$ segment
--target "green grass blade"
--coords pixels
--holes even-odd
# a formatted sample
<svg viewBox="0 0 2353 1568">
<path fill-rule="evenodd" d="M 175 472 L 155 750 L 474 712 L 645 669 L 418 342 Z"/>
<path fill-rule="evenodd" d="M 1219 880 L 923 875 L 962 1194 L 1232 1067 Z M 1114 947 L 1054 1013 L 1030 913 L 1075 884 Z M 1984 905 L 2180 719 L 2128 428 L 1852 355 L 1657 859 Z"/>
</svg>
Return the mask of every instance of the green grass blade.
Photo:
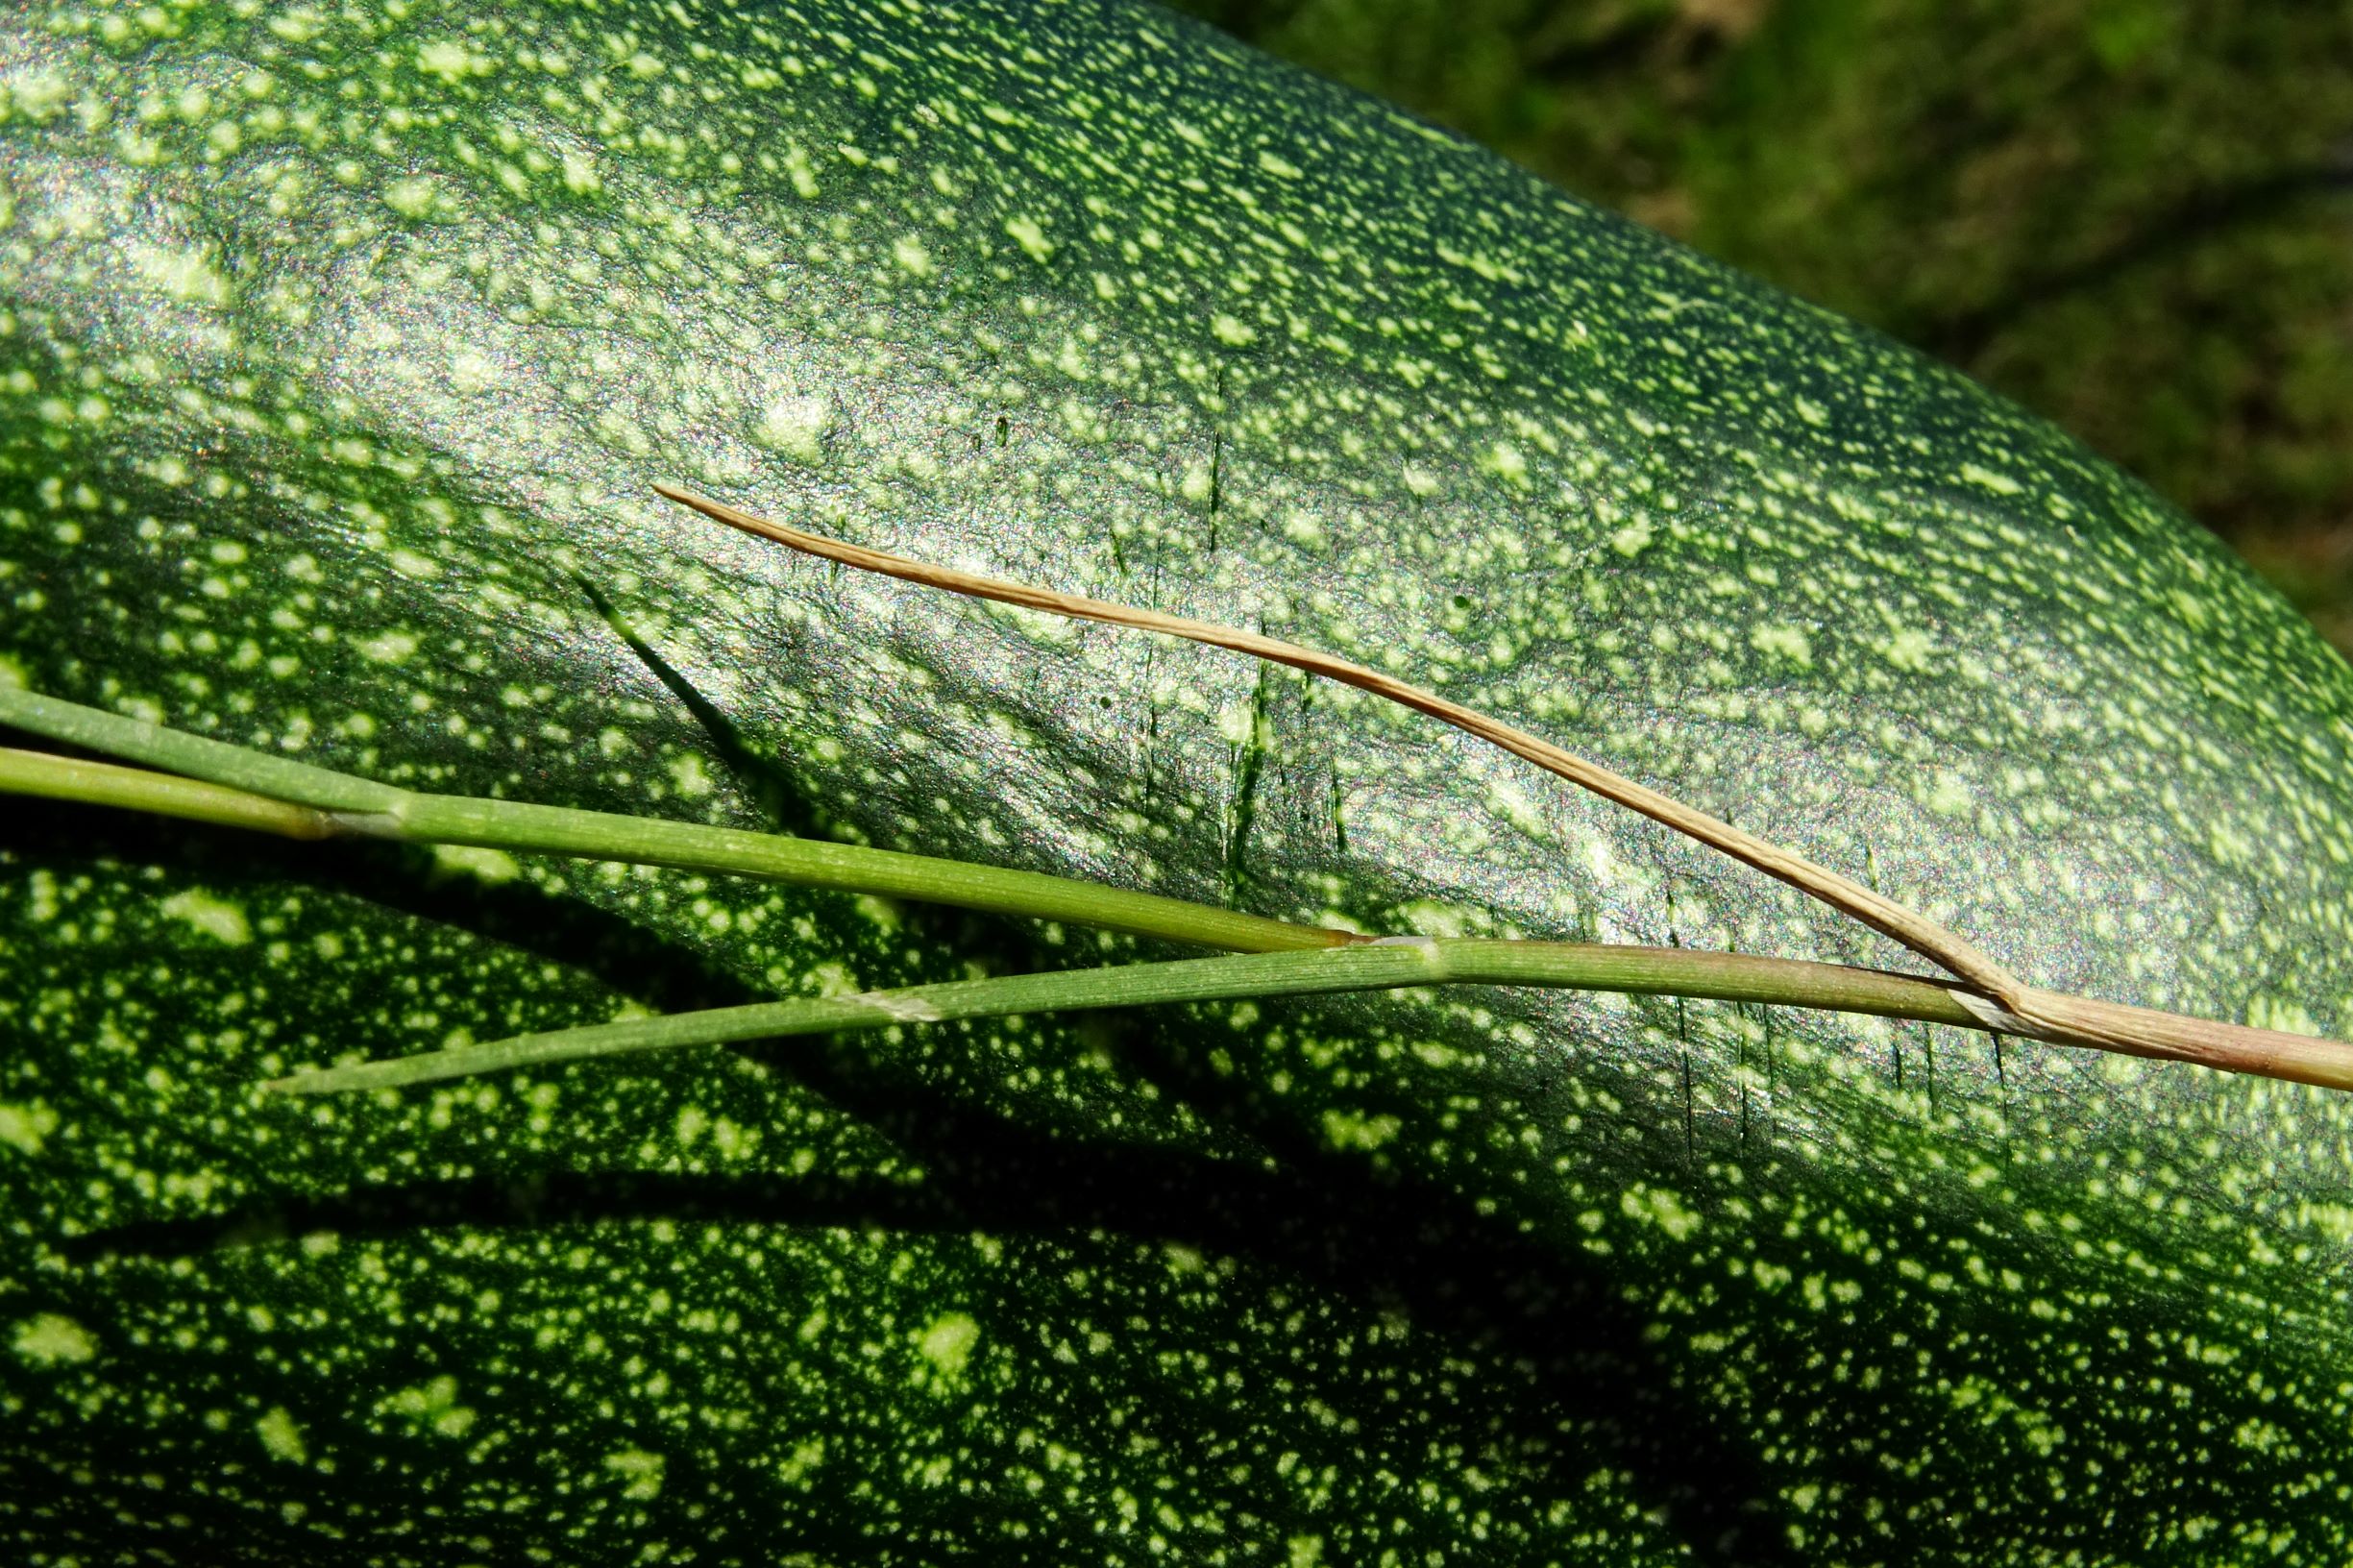
<svg viewBox="0 0 2353 1568">
<path fill-rule="evenodd" d="M 283 1092 L 317 1093 L 397 1088 L 457 1077 L 614 1055 L 1018 1014 L 1466 983 L 1518 985 L 1772 1003 L 1922 1019 L 1964 1027 L 1983 1027 L 1949 984 L 1829 965 L 1731 954 L 1620 945 L 1478 940 L 1388 939 L 1323 951 L 1252 954 L 970 980 L 829 998 L 805 998 L 626 1020 L 297 1073 L 263 1086 Z"/>
</svg>

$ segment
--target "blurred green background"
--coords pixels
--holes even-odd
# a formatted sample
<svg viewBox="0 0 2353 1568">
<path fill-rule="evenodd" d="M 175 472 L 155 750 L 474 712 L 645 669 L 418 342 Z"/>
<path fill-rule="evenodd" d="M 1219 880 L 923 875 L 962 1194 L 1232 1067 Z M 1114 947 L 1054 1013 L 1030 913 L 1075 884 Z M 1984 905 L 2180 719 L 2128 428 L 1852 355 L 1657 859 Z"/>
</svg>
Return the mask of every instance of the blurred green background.
<svg viewBox="0 0 2353 1568">
<path fill-rule="evenodd" d="M 1389 98 L 1475 137 L 1547 179 L 1940 356 L 2069 429 L 2222 534 L 2309 613 L 2341 650 L 2353 651 L 2353 6 L 2340 0 L 1174 0 L 1183 9 L 1282 57 Z"/>
</svg>

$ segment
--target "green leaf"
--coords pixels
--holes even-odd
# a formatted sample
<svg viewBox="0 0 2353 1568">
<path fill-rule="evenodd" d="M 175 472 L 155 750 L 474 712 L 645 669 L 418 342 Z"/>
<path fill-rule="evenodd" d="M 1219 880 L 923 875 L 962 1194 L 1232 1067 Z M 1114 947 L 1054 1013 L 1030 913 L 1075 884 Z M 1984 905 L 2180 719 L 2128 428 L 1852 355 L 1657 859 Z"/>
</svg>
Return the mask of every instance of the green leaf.
<svg viewBox="0 0 2353 1568">
<path fill-rule="evenodd" d="M 1228 657 L 968 606 L 777 558 L 651 499 L 652 479 L 695 483 L 842 535 L 1332 646 L 1530 726 L 1925 908 L 2037 984 L 2212 1016 L 2343 1030 L 2352 676 L 2214 544 L 2059 435 L 1910 355 L 1554 193 L 1458 141 L 1149 10 L 415 4 L 401 11 L 37 8 L 2 23 L 0 671 L 46 691 L 398 785 L 854 839 L 1382 929 L 1619 939 L 1893 963 L 1797 897 L 1400 714 Z M 294 1067 L 663 1010 L 1136 957 L 1130 942 L 662 870 L 302 845 L 41 805 L 0 831 L 0 1524 L 22 1556 L 299 1561 L 2018 1561 L 2074 1550 L 2145 1562 L 2345 1556 L 2348 1108 L 2322 1092 L 1812 1015 L 1493 991 L 988 1023 L 743 1049 L 717 1066 L 594 1063 L 405 1094 L 295 1104 L 250 1087 Z"/>
</svg>

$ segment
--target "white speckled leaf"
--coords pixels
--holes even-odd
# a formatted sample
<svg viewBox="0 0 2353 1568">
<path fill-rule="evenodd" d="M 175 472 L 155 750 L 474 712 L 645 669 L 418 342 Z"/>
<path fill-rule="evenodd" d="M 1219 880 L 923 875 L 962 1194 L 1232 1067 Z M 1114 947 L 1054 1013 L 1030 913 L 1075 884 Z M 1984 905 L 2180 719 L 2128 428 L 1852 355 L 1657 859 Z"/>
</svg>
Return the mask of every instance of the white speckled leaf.
<svg viewBox="0 0 2353 1568">
<path fill-rule="evenodd" d="M 652 501 L 668 478 L 867 542 L 1330 645 L 1503 714 L 1923 905 L 2038 983 L 2264 1023 L 2347 1028 L 2353 675 L 2208 539 L 2058 434 L 1908 354 L 1547 190 L 1464 144 L 1159 13 L 1119 4 L 110 6 L 73 0 L 0 19 L 0 677 L 405 784 L 864 838 L 1373 927 L 1626 938 L 1889 963 L 1898 956 L 1740 871 L 1403 715 L 1224 656 L 975 608 L 783 558 Z M 2315 1091 L 1928 1032 L 1719 1006 L 1475 992 L 939 1029 L 295 1106 L 247 1087 L 287 1066 L 659 1008 L 1129 955 L 1076 934 L 655 871 L 267 845 L 61 808 L 12 808 L 0 834 L 0 1538 L 24 1561 L 1102 1563 L 2344 1561 L 2353 1477 L 2348 1102 Z"/>
</svg>

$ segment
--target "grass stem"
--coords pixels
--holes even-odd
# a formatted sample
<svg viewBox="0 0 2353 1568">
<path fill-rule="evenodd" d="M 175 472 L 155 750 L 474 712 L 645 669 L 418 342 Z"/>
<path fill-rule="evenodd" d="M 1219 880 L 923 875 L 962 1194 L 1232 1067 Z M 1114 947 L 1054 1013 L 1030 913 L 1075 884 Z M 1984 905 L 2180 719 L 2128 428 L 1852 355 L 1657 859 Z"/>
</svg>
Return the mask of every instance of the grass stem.
<svg viewBox="0 0 2353 1568">
<path fill-rule="evenodd" d="M 1467 983 L 1558 988 L 1782 1004 L 1981 1027 L 1950 983 L 1829 965 L 1676 948 L 1473 939 L 1392 939 L 1318 951 L 1249 954 L 968 980 L 830 998 L 806 998 L 631 1019 L 297 1073 L 263 1086 L 283 1092 L 318 1093 L 397 1088 L 451 1078 L 620 1054 L 1010 1015 Z"/>
<path fill-rule="evenodd" d="M 1343 946 L 1366 940 L 1351 932 L 1296 923 L 1076 879 L 942 858 L 671 821 L 517 802 L 413 792 L 264 754 L 13 688 L 0 688 L 0 723 L 192 775 L 194 779 L 17 750 L 0 772 L 0 791 L 122 807 L 304 838 L 363 837 L 671 867 L 897 897 L 990 913 L 1054 920 L 1231 951 L 1284 951 Z"/>
</svg>

